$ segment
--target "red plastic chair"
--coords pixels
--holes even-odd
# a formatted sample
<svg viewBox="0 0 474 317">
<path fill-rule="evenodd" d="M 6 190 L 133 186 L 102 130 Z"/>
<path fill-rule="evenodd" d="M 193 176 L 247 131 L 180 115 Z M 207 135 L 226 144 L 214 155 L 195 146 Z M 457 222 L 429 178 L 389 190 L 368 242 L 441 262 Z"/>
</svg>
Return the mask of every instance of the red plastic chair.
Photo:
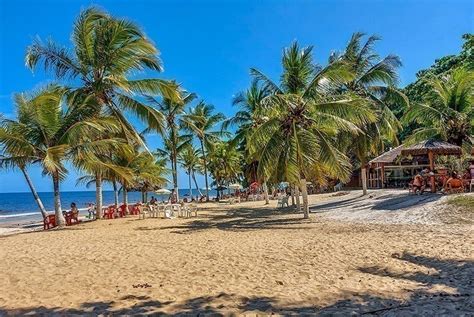
<svg viewBox="0 0 474 317">
<path fill-rule="evenodd" d="M 104 218 L 107 219 L 114 219 L 115 217 L 115 208 L 114 206 L 110 206 L 105 210 L 104 214 Z"/>
<path fill-rule="evenodd" d="M 126 215 L 127 210 L 127 206 L 125 205 L 121 205 L 119 208 L 119 216 L 121 217 L 125 217 Z"/>
<path fill-rule="evenodd" d="M 44 220 L 44 230 L 45 230 L 56 227 L 55 215 L 54 214 L 52 215 L 47 215 L 47 216 Z"/>
<path fill-rule="evenodd" d="M 132 215 L 139 215 L 140 213 L 139 205 L 134 205 L 132 209 Z"/>
</svg>

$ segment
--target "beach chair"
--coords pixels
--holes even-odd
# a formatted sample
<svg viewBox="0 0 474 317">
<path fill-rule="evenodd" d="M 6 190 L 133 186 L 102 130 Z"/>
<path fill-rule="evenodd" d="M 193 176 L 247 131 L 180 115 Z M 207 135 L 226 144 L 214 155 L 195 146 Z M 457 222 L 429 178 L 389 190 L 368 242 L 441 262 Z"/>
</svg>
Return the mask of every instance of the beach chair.
<svg viewBox="0 0 474 317">
<path fill-rule="evenodd" d="M 133 215 L 139 215 L 140 213 L 139 205 L 131 205 L 129 206 L 130 214 Z"/>
<path fill-rule="evenodd" d="M 197 217 L 198 215 L 198 209 L 197 205 L 193 204 L 192 204 L 188 206 L 188 215 L 190 218 L 193 214 L 194 212 L 194 216 Z"/>
<path fill-rule="evenodd" d="M 159 204 L 154 206 L 156 211 L 156 216 L 159 218 L 160 217 L 160 213 L 163 213 L 163 218 L 166 217 L 165 212 L 165 205 L 163 204 Z"/>
<path fill-rule="evenodd" d="M 158 218 L 159 216 L 159 209 L 158 205 L 149 205 L 150 213 L 150 217 Z"/>
<path fill-rule="evenodd" d="M 120 217 L 125 217 L 127 212 L 127 207 L 126 205 L 122 205 L 118 208 L 119 216 Z"/>
<path fill-rule="evenodd" d="M 286 207 L 289 207 L 288 200 L 288 196 L 280 196 L 279 198 L 278 196 L 277 207 L 281 207 L 282 209 L 286 204 Z"/>
<path fill-rule="evenodd" d="M 148 214 L 150 213 L 150 209 L 146 206 L 142 205 L 137 206 L 139 212 L 138 216 L 139 215 L 138 219 L 145 219 Z"/>
<path fill-rule="evenodd" d="M 50 229 L 56 227 L 55 215 L 53 214 L 51 215 L 47 215 L 45 219 L 44 220 L 44 230 Z"/>
<path fill-rule="evenodd" d="M 104 212 L 104 218 L 107 219 L 114 219 L 115 217 L 115 206 L 109 206 Z"/>
</svg>

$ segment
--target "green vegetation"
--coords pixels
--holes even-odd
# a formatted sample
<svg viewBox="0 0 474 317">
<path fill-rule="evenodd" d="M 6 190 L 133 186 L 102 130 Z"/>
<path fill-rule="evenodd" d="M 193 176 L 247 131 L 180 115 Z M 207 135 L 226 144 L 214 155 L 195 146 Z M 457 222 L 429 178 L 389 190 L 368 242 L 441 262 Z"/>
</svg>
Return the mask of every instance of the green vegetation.
<svg viewBox="0 0 474 317">
<path fill-rule="evenodd" d="M 56 83 L 36 92 L 16 95 L 17 117 L 13 120 L 0 116 L 0 167 L 21 169 L 44 217 L 46 213 L 27 171 L 30 165 L 39 165 L 52 181 L 55 195 L 55 213 L 59 224 L 64 225 L 60 196 L 60 182 L 67 174 L 65 162 L 69 162 L 84 174 L 77 182 L 95 186 L 97 209 L 102 208 L 102 183 L 111 183 L 115 193 L 115 204 L 119 205 L 119 190 L 123 196 L 123 204 L 128 205 L 128 191 L 141 191 L 143 200 L 147 200 L 146 193 L 167 185 L 169 173 L 177 200 L 178 180 L 178 164 L 187 172 L 190 197 L 193 183 L 200 196 L 195 174 L 204 174 L 207 199 L 209 186 L 224 188 L 235 181 L 247 185 L 258 181 L 268 198 L 268 188 L 286 181 L 297 195 L 296 204 L 300 210 L 299 193 L 303 196 L 302 212 L 305 218 L 309 217 L 307 183 L 322 187 L 330 180 L 347 181 L 355 168 L 362 167 L 385 148 L 406 140 L 410 142 L 435 137 L 470 149 L 474 139 L 473 76 L 473 35 L 464 35 L 465 42 L 459 55 L 441 58 L 429 69 L 418 72 L 416 81 L 403 89 L 398 88 L 398 70 L 401 65 L 400 58 L 395 55 L 380 57 L 374 48 L 379 37 L 354 32 L 343 51 L 329 55 L 325 66 L 314 63 L 312 46 L 302 47 L 296 41 L 284 49 L 281 62 L 282 72 L 276 81 L 257 68 L 251 68 L 251 85 L 231 101 L 238 109 L 234 117 L 226 118 L 203 100 L 197 101 L 197 94 L 188 92 L 175 81 L 153 77 L 163 69 L 157 49 L 137 25 L 127 20 L 116 18 L 101 10 L 91 8 L 81 12 L 73 27 L 71 48 L 63 47 L 50 40 L 46 42 L 37 39 L 27 48 L 26 65 L 33 70 L 41 66 L 51 74 Z M 159 134 L 163 141 L 163 149 L 148 149 L 145 136 L 151 133 Z M 453 200 L 455 204 L 473 204 L 472 198 L 459 197 Z M 148 69 L 149 78 L 137 78 L 136 74 Z M 141 123 L 138 127 L 132 118 L 140 119 Z M 362 189 L 366 192 L 366 179 Z"/>
<path fill-rule="evenodd" d="M 448 200 L 448 204 L 450 204 L 459 207 L 466 208 L 474 212 L 474 197 L 472 196 L 455 196 L 457 197 L 453 197 Z"/>
</svg>

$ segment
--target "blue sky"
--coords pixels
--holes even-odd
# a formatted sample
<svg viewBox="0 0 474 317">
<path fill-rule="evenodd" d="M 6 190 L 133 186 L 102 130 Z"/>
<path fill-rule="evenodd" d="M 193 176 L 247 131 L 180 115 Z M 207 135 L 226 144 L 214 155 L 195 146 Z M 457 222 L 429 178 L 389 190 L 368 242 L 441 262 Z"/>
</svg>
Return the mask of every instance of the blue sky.
<svg viewBox="0 0 474 317">
<path fill-rule="evenodd" d="M 51 75 L 45 74 L 39 69 L 33 74 L 24 67 L 24 52 L 36 35 L 44 39 L 50 37 L 69 47 L 72 24 L 81 9 L 96 5 L 119 17 L 125 17 L 138 23 L 159 48 L 166 72 L 158 75 L 162 78 L 176 79 L 189 91 L 194 92 L 228 116 L 236 111 L 230 105 L 233 94 L 246 88 L 249 82 L 249 67 L 256 67 L 275 78 L 280 72 L 280 60 L 282 49 L 296 39 L 303 45 L 314 45 L 315 60 L 324 64 L 330 52 L 343 49 L 353 32 L 360 31 L 381 36 L 383 40 L 379 42 L 376 48 L 381 55 L 392 53 L 399 55 L 404 63 L 400 71 L 401 87 L 414 80 L 416 72 L 431 65 L 436 58 L 459 52 L 462 34 L 474 31 L 474 2 L 450 0 L 440 1 L 276 1 L 194 1 L 147 1 L 143 0 L 127 1 L 84 1 L 70 0 L 42 1 L 0 0 L 0 111 L 8 116 L 13 115 L 12 94 L 38 87 L 52 79 Z M 19 173 L 0 171 L 0 192 L 28 191 L 25 181 Z M 29 168 L 38 191 L 51 191 L 50 179 L 43 179 L 38 168 Z M 62 190 L 75 190 L 76 172 L 72 170 L 62 185 Z M 159 146 L 160 142 L 157 137 L 150 137 L 149 141 L 151 148 Z M 187 187 L 187 176 L 180 172 L 180 187 Z"/>
</svg>

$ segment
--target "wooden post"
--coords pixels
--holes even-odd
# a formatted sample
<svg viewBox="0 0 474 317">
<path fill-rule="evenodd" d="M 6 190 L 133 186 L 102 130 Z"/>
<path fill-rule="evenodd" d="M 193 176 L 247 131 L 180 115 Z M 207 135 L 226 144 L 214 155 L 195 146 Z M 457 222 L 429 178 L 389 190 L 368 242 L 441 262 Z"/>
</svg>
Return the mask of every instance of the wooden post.
<svg viewBox="0 0 474 317">
<path fill-rule="evenodd" d="M 432 151 L 430 149 L 428 152 L 429 163 L 431 172 L 434 175 L 430 176 L 431 186 L 431 192 L 435 193 L 436 191 L 436 187 L 434 173 L 434 155 Z"/>
<path fill-rule="evenodd" d="M 384 188 L 385 176 L 385 163 L 381 163 L 381 188 Z"/>
</svg>

